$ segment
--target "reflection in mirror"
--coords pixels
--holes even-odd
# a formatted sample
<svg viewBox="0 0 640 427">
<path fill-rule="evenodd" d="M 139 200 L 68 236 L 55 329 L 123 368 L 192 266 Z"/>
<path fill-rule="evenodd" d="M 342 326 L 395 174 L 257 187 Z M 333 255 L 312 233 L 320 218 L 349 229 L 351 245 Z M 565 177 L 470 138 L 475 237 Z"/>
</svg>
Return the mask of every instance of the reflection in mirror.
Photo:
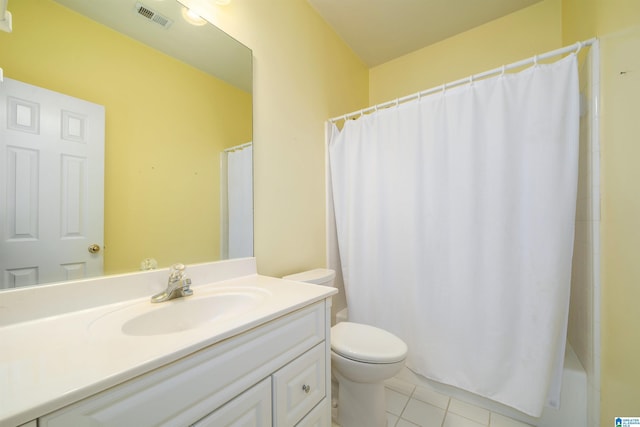
<svg viewBox="0 0 640 427">
<path fill-rule="evenodd" d="M 166 266 L 176 262 L 196 263 L 252 254 L 251 142 L 252 138 L 251 51 L 212 25 L 189 25 L 182 17 L 182 7 L 176 0 L 95 0 L 21 0 L 9 4 L 13 19 L 13 33 L 0 32 L 0 64 L 7 82 L 23 84 L 17 96 L 4 93 L 9 85 L 1 84 L 0 162 L 4 176 L 0 181 L 0 246 L 1 288 L 94 276 L 88 266 L 91 261 L 99 263 L 98 274 L 112 274 Z M 103 139 L 104 199 L 103 238 L 88 239 L 87 226 L 98 218 L 86 202 L 99 191 L 90 189 L 88 180 L 101 166 L 87 166 L 82 153 L 73 150 L 86 142 L 81 139 L 102 126 L 83 121 L 89 114 L 68 106 L 77 101 L 102 108 L 104 123 Z M 41 115 L 38 123 L 42 133 L 50 122 L 59 127 L 47 141 L 22 146 L 22 132 L 35 118 L 34 111 L 44 111 L 50 94 L 72 100 L 58 107 L 59 112 Z M 60 244 L 70 241 L 80 246 L 85 260 L 70 257 L 55 262 L 51 256 L 36 262 L 26 261 L 35 244 L 45 240 L 53 235 L 43 251 L 50 255 L 63 253 Z M 52 146 L 63 144 L 73 148 L 70 154 L 55 150 L 54 170 L 43 167 Z M 56 190 L 40 191 L 53 181 L 59 184 Z M 55 275 L 45 274 L 47 264 L 54 264 Z M 7 126 L 11 113 L 17 126 Z M 44 232 L 52 223 L 56 232 Z M 159 25 L 163 17 L 170 25 Z M 38 92 L 35 102 L 28 98 Z"/>
</svg>

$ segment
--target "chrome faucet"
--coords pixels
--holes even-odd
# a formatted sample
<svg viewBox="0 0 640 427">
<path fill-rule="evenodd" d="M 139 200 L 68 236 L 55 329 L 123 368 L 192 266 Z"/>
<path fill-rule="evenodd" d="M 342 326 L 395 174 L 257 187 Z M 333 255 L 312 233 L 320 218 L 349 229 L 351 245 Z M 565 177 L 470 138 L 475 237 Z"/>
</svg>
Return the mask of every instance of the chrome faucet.
<svg viewBox="0 0 640 427">
<path fill-rule="evenodd" d="M 167 287 L 165 290 L 151 297 L 151 303 L 157 303 L 167 301 L 176 298 L 193 295 L 193 291 L 190 289 L 191 281 L 185 274 L 186 267 L 182 264 L 174 264 L 170 269 L 170 274 Z"/>
</svg>

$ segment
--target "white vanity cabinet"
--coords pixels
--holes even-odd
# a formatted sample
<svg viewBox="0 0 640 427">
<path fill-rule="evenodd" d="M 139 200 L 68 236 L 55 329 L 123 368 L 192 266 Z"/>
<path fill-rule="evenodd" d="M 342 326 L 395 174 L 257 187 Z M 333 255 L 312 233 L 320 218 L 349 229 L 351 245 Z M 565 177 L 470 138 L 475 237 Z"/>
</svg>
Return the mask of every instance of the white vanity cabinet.
<svg viewBox="0 0 640 427">
<path fill-rule="evenodd" d="M 226 339 L 169 364 L 39 418 L 39 427 L 98 426 L 128 427 L 159 426 L 275 426 L 279 427 L 300 426 L 330 426 L 330 366 L 328 337 L 331 302 L 328 298 Z"/>
</svg>

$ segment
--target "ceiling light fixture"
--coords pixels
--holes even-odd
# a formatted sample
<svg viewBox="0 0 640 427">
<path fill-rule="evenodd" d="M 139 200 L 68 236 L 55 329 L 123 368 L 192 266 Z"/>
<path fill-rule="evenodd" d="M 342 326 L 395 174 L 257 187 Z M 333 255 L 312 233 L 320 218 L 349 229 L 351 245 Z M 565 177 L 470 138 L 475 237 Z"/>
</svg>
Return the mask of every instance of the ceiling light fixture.
<svg viewBox="0 0 640 427">
<path fill-rule="evenodd" d="M 200 26 L 204 25 L 208 22 L 207 21 L 196 13 L 189 9 L 185 7 L 183 7 L 182 11 L 182 15 L 185 20 L 189 23 L 193 25 Z"/>
</svg>

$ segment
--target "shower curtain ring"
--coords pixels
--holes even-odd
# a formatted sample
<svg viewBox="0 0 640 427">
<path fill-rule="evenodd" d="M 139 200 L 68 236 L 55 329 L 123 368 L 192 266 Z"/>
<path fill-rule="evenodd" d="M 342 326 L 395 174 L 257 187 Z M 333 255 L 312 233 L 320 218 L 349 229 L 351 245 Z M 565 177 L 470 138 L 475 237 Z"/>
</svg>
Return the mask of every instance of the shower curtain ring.
<svg viewBox="0 0 640 427">
<path fill-rule="evenodd" d="M 534 67 L 537 67 L 538 65 L 538 55 L 535 55 L 533 59 L 534 59 Z"/>
<path fill-rule="evenodd" d="M 579 53 L 582 47 L 582 42 L 580 41 L 578 42 L 577 43 L 577 49 L 574 53 L 576 56 Z"/>
<path fill-rule="evenodd" d="M 504 65 L 502 65 L 501 76 L 502 78 L 505 74 L 506 70 L 506 66 Z"/>
</svg>

